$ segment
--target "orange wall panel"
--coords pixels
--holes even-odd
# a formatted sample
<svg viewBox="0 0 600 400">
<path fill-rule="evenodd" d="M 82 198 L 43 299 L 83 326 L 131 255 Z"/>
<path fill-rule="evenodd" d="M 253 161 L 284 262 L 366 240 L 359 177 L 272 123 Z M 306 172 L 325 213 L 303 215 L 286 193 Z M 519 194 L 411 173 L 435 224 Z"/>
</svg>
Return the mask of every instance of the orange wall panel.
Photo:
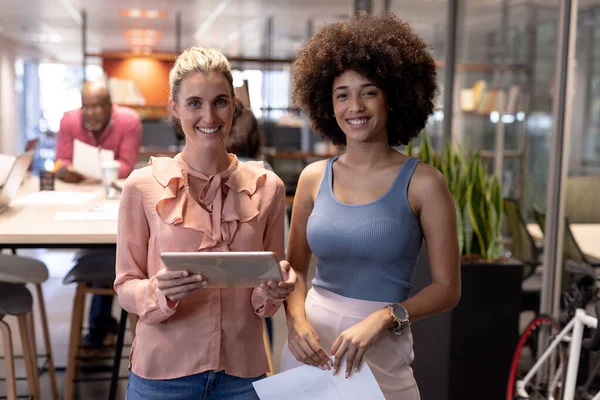
<svg viewBox="0 0 600 400">
<path fill-rule="evenodd" d="M 141 58 L 129 58 L 120 60 L 112 59 L 107 59 L 103 60 L 103 69 L 109 77 L 115 77 L 123 79 L 131 79 L 136 83 L 141 94 L 145 99 L 147 105 L 168 105 L 169 89 L 168 76 L 172 63 L 160 60 L 140 57 Z"/>
</svg>

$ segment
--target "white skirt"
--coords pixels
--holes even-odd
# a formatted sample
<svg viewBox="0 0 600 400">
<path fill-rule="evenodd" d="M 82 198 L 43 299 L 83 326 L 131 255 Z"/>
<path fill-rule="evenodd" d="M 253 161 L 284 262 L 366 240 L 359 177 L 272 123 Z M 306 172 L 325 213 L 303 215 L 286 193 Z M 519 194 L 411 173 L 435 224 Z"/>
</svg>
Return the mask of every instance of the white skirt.
<svg viewBox="0 0 600 400">
<path fill-rule="evenodd" d="M 386 331 L 377 340 L 366 352 L 363 361 L 367 362 L 375 378 L 387 400 L 420 400 L 420 394 L 410 366 L 414 358 L 412 333 L 407 327 L 402 335 L 398 336 Z M 319 287 L 314 287 L 309 290 L 305 304 L 307 320 L 319 337 L 321 346 L 328 352 L 336 338 L 345 330 L 358 323 L 372 313 L 384 307 L 389 303 L 360 300 L 348 298 Z M 281 363 L 281 372 L 303 365 L 291 353 L 286 342 L 283 348 Z"/>
</svg>

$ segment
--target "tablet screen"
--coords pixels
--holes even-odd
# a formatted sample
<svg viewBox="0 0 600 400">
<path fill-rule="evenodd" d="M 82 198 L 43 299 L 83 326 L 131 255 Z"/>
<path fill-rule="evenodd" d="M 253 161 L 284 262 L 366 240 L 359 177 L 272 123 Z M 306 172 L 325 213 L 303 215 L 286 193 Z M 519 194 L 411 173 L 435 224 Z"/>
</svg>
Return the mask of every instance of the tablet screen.
<svg viewBox="0 0 600 400">
<path fill-rule="evenodd" d="M 160 255 L 168 270 L 185 270 L 194 274 L 201 274 L 207 279 L 207 287 L 258 287 L 262 282 L 271 281 L 279 281 L 283 279 L 276 254 L 272 252 L 165 252 Z"/>
</svg>

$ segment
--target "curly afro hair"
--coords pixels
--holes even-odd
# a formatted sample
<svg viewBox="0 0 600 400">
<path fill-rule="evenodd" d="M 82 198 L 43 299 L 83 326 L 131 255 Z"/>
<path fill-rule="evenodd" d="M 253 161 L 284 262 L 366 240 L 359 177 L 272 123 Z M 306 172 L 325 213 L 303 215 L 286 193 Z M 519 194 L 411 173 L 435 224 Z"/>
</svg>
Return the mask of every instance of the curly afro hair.
<svg viewBox="0 0 600 400">
<path fill-rule="evenodd" d="M 434 108 L 433 100 L 437 93 L 436 70 L 434 61 L 428 50 L 428 47 L 407 23 L 388 13 L 378 16 L 363 13 L 349 21 L 329 24 L 318 31 L 299 51 L 294 65 L 292 99 L 311 119 L 314 130 L 335 144 L 346 144 L 346 136 L 338 125 L 333 113 L 332 88 L 334 78 L 347 70 L 353 70 L 378 84 L 385 91 L 390 109 L 387 122 L 388 142 L 391 146 L 406 144 L 423 129 Z"/>
</svg>

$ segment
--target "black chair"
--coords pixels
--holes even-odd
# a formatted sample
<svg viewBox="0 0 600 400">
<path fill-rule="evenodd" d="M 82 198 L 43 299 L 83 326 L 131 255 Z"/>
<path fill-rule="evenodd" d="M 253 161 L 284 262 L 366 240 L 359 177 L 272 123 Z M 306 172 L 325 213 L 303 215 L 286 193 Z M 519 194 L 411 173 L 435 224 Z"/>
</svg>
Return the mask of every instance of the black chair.
<svg viewBox="0 0 600 400">
<path fill-rule="evenodd" d="M 566 216 L 564 221 L 565 227 L 563 245 L 563 251 L 565 259 L 571 261 L 571 263 L 582 265 L 582 267 L 589 266 L 593 268 L 597 268 L 600 267 L 600 260 L 583 252 L 576 240 L 570 226 L 570 219 Z M 535 204 L 533 208 L 534 213 L 534 217 L 540 228 L 544 233 L 546 219 L 545 214 Z"/>
<path fill-rule="evenodd" d="M 516 199 L 504 198 L 504 209 L 508 225 L 512 238 L 512 253 L 515 258 L 521 261 L 525 264 L 524 273 L 524 280 L 535 273 L 536 268 L 541 264 L 542 249 L 538 247 L 535 240 L 532 236 L 527 228 L 527 224 L 521 213 L 519 205 Z"/>
<path fill-rule="evenodd" d="M 105 380 L 101 378 L 78 379 L 79 367 L 79 361 L 84 358 L 79 355 L 86 294 L 116 295 L 112 287 L 116 276 L 115 271 L 116 254 L 114 250 L 111 251 L 100 251 L 88 253 L 79 259 L 77 263 L 67 274 L 63 280 L 64 284 L 77 283 L 77 288 L 73 303 L 73 308 L 67 365 L 65 380 L 64 399 L 69 400 L 73 399 L 75 383 L 82 381 L 94 381 Z M 119 323 L 110 380 L 109 400 L 114 400 L 116 396 L 123 345 L 128 312 L 122 310 Z"/>
</svg>

